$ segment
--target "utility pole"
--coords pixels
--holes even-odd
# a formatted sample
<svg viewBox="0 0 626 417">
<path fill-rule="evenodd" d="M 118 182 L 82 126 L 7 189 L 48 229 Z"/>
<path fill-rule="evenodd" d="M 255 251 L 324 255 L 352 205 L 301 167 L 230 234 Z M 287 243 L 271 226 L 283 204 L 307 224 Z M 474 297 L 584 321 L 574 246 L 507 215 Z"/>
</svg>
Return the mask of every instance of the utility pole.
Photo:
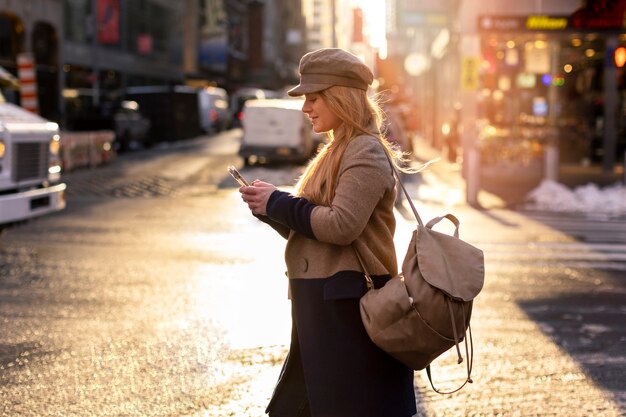
<svg viewBox="0 0 626 417">
<path fill-rule="evenodd" d="M 92 0 L 91 5 L 91 14 L 88 18 L 88 32 L 91 36 L 92 58 L 92 69 L 94 76 L 92 87 L 93 99 L 93 105 L 97 107 L 100 105 L 100 96 L 99 73 L 100 70 L 99 65 L 99 55 L 98 32 L 97 9 L 97 0 Z"/>
<path fill-rule="evenodd" d="M 336 17 L 336 0 L 331 0 L 331 11 L 332 33 L 332 47 L 335 48 L 337 47 L 337 39 L 336 26 L 337 22 Z"/>
<path fill-rule="evenodd" d="M 604 151 L 603 158 L 603 172 L 608 173 L 612 173 L 614 169 L 617 137 L 616 126 L 616 117 L 618 105 L 618 92 L 617 79 L 618 81 L 617 67 L 613 61 L 613 57 L 618 44 L 618 40 L 615 34 L 607 37 L 606 43 L 604 69 L 604 95 L 603 99 L 604 115 L 604 124 L 603 147 Z"/>
</svg>

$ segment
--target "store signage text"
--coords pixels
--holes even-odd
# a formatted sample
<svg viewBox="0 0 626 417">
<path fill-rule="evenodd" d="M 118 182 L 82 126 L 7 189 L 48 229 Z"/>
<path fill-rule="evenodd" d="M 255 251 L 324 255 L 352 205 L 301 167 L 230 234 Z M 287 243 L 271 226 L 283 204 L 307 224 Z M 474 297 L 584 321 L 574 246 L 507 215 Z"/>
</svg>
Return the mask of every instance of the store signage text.
<svg viewBox="0 0 626 417">
<path fill-rule="evenodd" d="M 532 15 L 528 16 L 479 16 L 479 30 L 486 31 L 547 31 L 564 30 L 568 28 L 568 16 L 563 16 Z"/>
<path fill-rule="evenodd" d="M 623 30 L 626 26 L 626 0 L 590 0 L 583 2 L 581 7 L 571 14 L 570 27 L 574 29 L 603 30 Z"/>
<path fill-rule="evenodd" d="M 439 13 L 405 13 L 402 18 L 402 23 L 406 26 L 412 26 L 435 27 L 442 27 L 446 26 L 447 22 L 447 18 L 445 14 Z"/>
<path fill-rule="evenodd" d="M 621 15 L 611 16 L 592 16 L 584 15 L 562 16 L 557 15 L 553 16 L 547 15 L 511 16 L 500 16 L 482 15 L 478 17 L 478 30 L 490 32 L 541 31 L 585 30 L 596 30 L 621 31 L 626 28 L 626 12 Z"/>
<path fill-rule="evenodd" d="M 474 91 L 478 88 L 479 84 L 479 77 L 478 73 L 479 65 L 479 61 L 478 57 L 472 56 L 465 56 L 462 58 L 461 77 L 461 86 L 463 91 Z"/>
<path fill-rule="evenodd" d="M 537 16 L 529 16 L 526 20 L 526 28 L 530 30 L 562 30 L 567 28 L 568 23 L 568 19 L 565 17 Z"/>
</svg>

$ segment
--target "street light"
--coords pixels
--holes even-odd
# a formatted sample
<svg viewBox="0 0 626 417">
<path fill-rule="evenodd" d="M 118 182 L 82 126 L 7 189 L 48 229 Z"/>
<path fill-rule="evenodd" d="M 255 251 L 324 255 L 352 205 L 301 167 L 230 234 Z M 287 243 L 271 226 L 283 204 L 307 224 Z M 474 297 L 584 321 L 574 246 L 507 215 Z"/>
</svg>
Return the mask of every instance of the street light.
<svg viewBox="0 0 626 417">
<path fill-rule="evenodd" d="M 430 69 L 431 63 L 430 59 L 422 53 L 416 52 L 412 52 L 405 57 L 404 63 L 404 67 L 407 73 L 413 77 L 417 77 L 421 75 Z"/>
</svg>

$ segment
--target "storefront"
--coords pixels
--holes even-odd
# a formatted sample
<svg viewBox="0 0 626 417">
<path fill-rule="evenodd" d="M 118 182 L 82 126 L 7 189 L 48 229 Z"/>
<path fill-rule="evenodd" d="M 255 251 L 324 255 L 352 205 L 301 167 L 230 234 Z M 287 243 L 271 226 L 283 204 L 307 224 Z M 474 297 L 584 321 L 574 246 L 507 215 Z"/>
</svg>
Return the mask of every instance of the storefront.
<svg viewBox="0 0 626 417">
<path fill-rule="evenodd" d="M 541 142 L 552 139 L 552 135 L 558 135 L 562 161 L 586 163 L 601 162 L 604 151 L 601 140 L 604 132 L 604 118 L 603 105 L 606 95 L 613 94 L 618 98 L 618 107 L 624 116 L 624 80 L 623 63 L 619 58 L 626 45 L 626 33 L 613 33 L 572 30 L 568 25 L 568 17 L 530 16 L 512 18 L 480 17 L 481 37 L 482 75 L 479 116 L 491 126 L 508 130 L 508 134 Z M 616 67 L 616 91 L 605 91 L 605 70 L 611 66 Z M 618 118 L 618 133 L 623 136 L 623 118 Z M 616 158 L 623 157 L 623 149 L 613 149 Z M 608 44 L 612 37 L 618 41 L 615 48 Z M 501 27 L 524 30 L 497 30 Z"/>
<path fill-rule="evenodd" d="M 96 119 L 106 123 L 112 117 L 111 112 L 118 106 L 126 87 L 138 85 L 151 85 L 182 84 L 184 80 L 183 51 L 181 43 L 183 28 L 182 18 L 183 10 L 182 5 L 168 5 L 164 2 L 153 0 L 142 2 L 121 2 L 117 0 L 64 0 L 64 30 L 62 78 L 65 119 L 63 125 L 68 128 L 81 130 L 88 125 L 97 126 Z"/>
<path fill-rule="evenodd" d="M 0 2 L 0 66 L 17 78 L 19 76 L 18 63 L 21 57 L 28 51 L 28 59 L 35 64 L 33 77 L 36 82 L 34 93 L 36 97 L 36 106 L 38 113 L 44 117 L 58 121 L 60 117 L 58 95 L 59 97 L 58 67 L 60 51 L 60 45 L 59 41 L 62 22 L 62 8 L 58 2 L 42 0 L 32 0 L 28 2 Z M 6 89 L 2 91 L 8 101 L 21 104 L 21 97 L 19 89 Z"/>
<path fill-rule="evenodd" d="M 626 29 L 623 22 L 626 1 L 614 1 L 610 6 L 599 5 L 605 9 L 586 10 L 594 1 L 568 15 L 527 15 L 523 16 L 479 15 L 477 22 L 479 63 L 476 99 L 476 147 L 480 150 L 482 185 L 488 187 L 490 183 L 508 181 L 508 186 L 531 188 L 547 176 L 546 150 L 550 147 L 558 150 L 557 169 L 567 165 L 588 166 L 597 165 L 607 172 L 612 172 L 618 164 L 623 164 L 626 141 L 626 79 L 624 68 L 626 57 Z"/>
</svg>

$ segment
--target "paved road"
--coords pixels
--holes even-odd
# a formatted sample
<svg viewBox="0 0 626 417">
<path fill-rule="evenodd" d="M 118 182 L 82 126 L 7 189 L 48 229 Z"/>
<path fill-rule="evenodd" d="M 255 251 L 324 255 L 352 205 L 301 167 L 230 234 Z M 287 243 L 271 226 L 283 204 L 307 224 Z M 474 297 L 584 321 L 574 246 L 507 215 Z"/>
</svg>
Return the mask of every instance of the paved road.
<svg viewBox="0 0 626 417">
<path fill-rule="evenodd" d="M 131 155 L 100 169 L 69 174 L 68 210 L 8 230 L 0 240 L 0 416 L 191 416 L 195 417 L 262 416 L 279 371 L 289 337 L 289 309 L 282 263 L 283 240 L 249 215 L 223 168 L 236 162 L 236 131 L 187 145 Z M 506 210 L 479 211 L 462 205 L 447 206 L 434 198 L 417 205 L 424 219 L 452 210 L 462 221 L 461 236 L 486 250 L 487 284 L 476 302 L 472 324 L 475 346 L 474 383 L 453 396 L 433 394 L 422 372 L 416 373 L 419 416 L 620 416 L 626 413 L 626 287 L 619 244 L 584 243 L 527 215 Z M 459 382 L 464 371 L 447 356 L 433 366 L 435 383 L 444 389 Z M 243 174 L 285 184 L 299 172 L 296 166 L 276 169 L 248 168 Z M 406 209 L 397 211 L 399 253 L 405 248 L 413 223 Z M 448 197 L 459 191 L 433 181 L 428 186 Z"/>
<path fill-rule="evenodd" d="M 476 351 L 474 384 L 454 396 L 442 397 L 431 392 L 422 373 L 417 376 L 424 406 L 419 416 L 475 415 L 486 416 L 617 416 L 626 413 L 626 278 L 623 273 L 624 260 L 622 256 L 609 257 L 596 249 L 624 251 L 621 245 L 609 245 L 599 248 L 583 244 L 555 229 L 522 214 L 506 210 L 479 211 L 468 207 L 448 207 L 433 204 L 423 207 L 426 219 L 451 210 L 461 218 L 461 235 L 483 249 L 486 255 L 486 286 L 476 302 L 472 321 Z M 445 384 L 451 386 L 454 376 L 463 372 L 451 364 L 439 370 Z"/>
<path fill-rule="evenodd" d="M 249 217 L 231 189 L 222 192 L 220 184 L 227 184 L 226 165 L 236 161 L 236 136 L 222 135 L 201 140 L 193 146 L 131 155 L 98 170 L 77 172 L 67 176 L 69 186 L 67 210 L 6 230 L 0 238 L 0 417 L 34 416 L 186 416 L 228 403 L 240 382 L 261 365 L 278 363 L 270 349 L 259 351 L 250 347 L 276 345 L 278 338 L 273 332 L 261 332 L 270 318 L 275 328 L 288 332 L 288 319 L 280 320 L 280 306 L 287 308 L 282 280 L 257 280 L 252 272 L 262 270 L 270 274 L 274 265 L 263 265 L 262 251 L 252 247 L 251 236 L 265 240 L 271 252 L 274 237 Z M 275 306 L 275 313 L 266 311 L 265 301 Z M 161 177 L 159 185 L 144 179 Z M 257 320 L 255 312 L 265 312 Z M 279 268 L 272 275 L 283 275 Z M 279 253 L 267 257 L 278 259 Z"/>
<path fill-rule="evenodd" d="M 523 214 L 533 220 L 547 225 L 554 229 L 561 231 L 582 242 L 592 244 L 596 243 L 607 244 L 606 247 L 613 246 L 623 251 L 623 246 L 626 245 L 626 215 L 618 218 L 606 216 L 590 214 L 576 214 L 524 211 Z"/>
</svg>

